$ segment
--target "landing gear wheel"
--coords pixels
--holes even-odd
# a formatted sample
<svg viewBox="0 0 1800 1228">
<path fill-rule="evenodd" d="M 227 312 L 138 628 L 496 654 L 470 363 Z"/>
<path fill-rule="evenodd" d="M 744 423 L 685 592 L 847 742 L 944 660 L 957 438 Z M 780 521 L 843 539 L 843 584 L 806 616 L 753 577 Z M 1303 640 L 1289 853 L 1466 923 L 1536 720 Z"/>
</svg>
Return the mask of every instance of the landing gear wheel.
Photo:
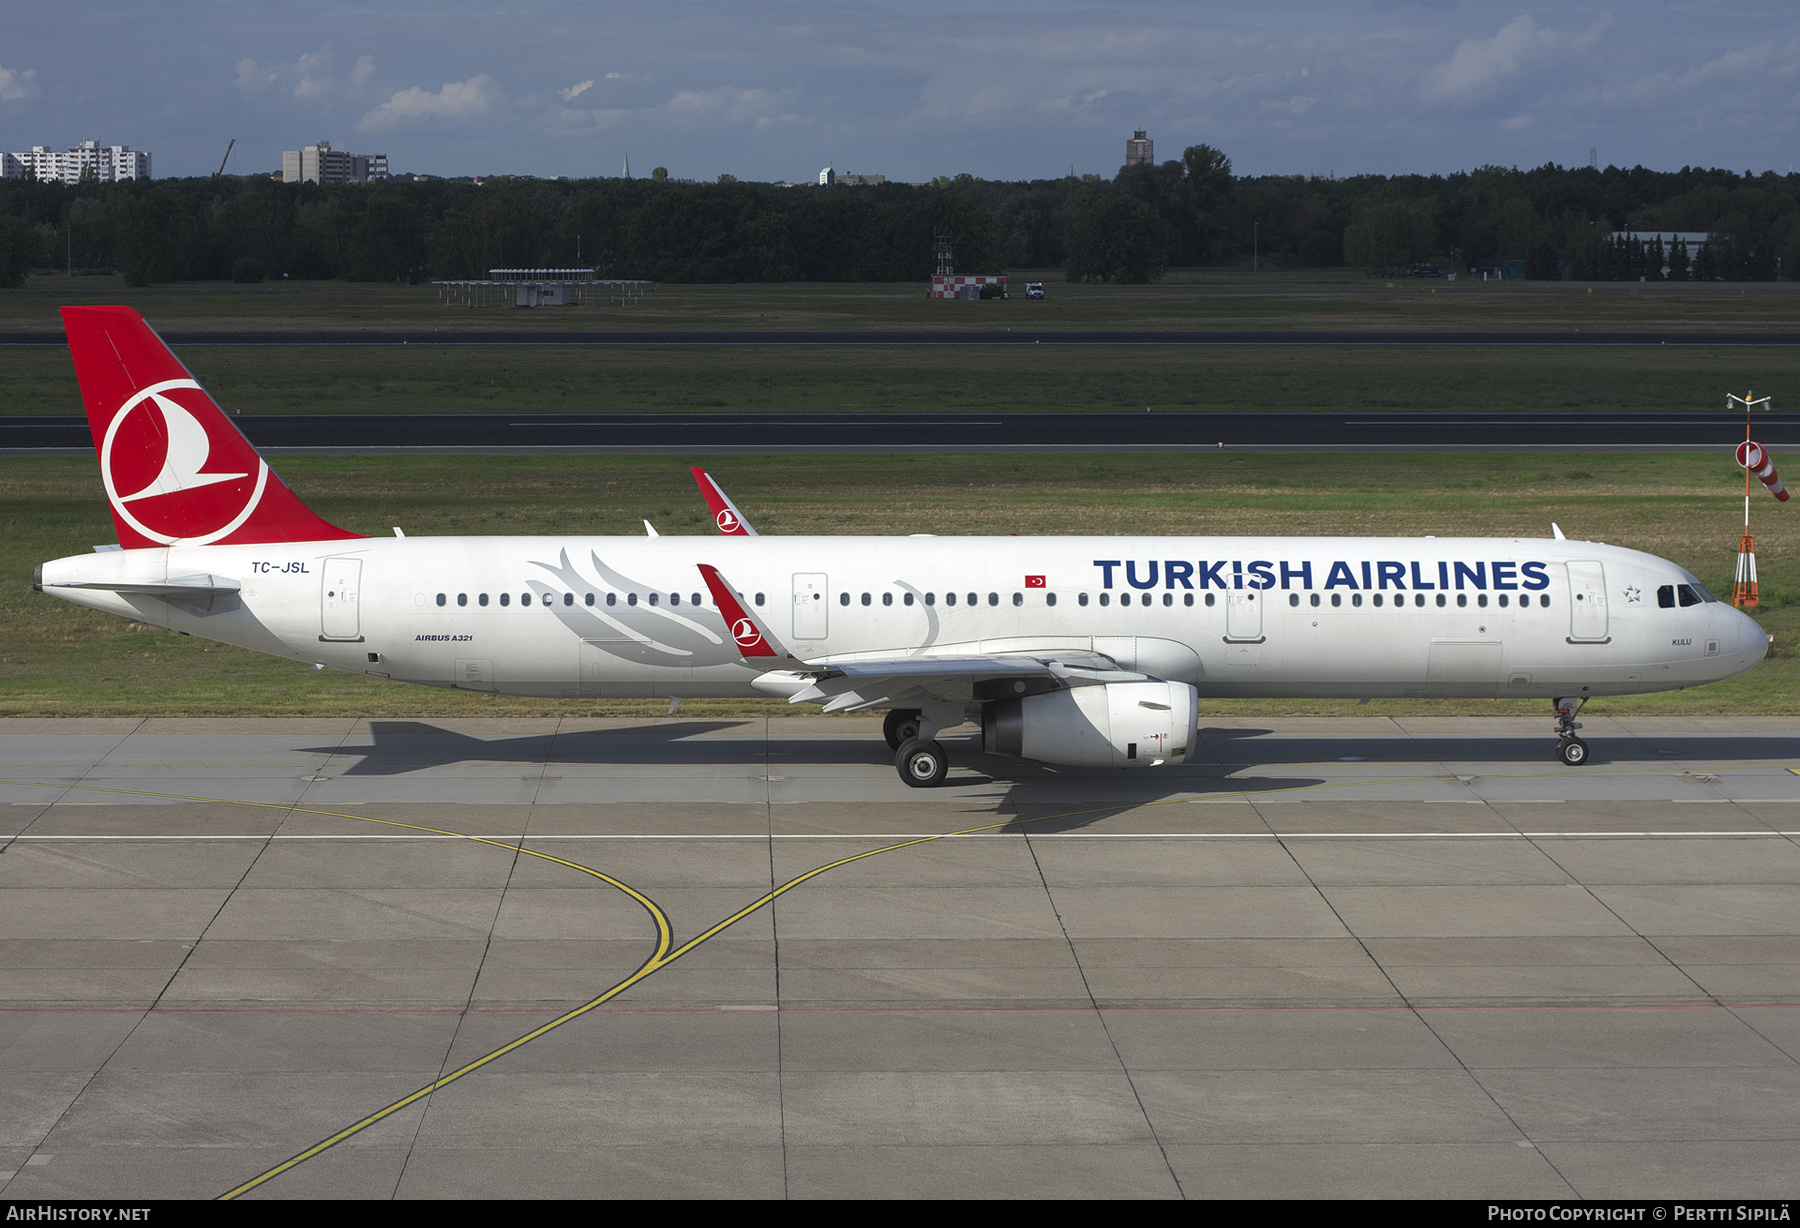
<svg viewBox="0 0 1800 1228">
<path fill-rule="evenodd" d="M 921 712 L 917 710 L 895 709 L 889 712 L 884 720 L 884 736 L 890 749 L 897 750 L 907 742 L 919 738 Z"/>
<path fill-rule="evenodd" d="M 896 767 L 902 780 L 908 785 L 915 788 L 935 787 L 945 780 L 949 766 L 946 752 L 936 741 L 913 738 L 904 743 L 896 754 Z"/>
<path fill-rule="evenodd" d="M 1589 759 L 1589 748 L 1581 738 L 1572 737 L 1559 741 L 1557 748 L 1557 759 L 1567 766 L 1583 766 Z"/>
</svg>

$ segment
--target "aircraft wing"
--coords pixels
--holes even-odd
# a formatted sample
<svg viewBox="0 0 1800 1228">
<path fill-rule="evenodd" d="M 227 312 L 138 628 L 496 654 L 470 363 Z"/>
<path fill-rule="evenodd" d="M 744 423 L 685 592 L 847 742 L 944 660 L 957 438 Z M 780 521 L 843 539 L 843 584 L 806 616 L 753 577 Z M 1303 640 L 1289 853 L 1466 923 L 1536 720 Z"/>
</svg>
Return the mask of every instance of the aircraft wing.
<svg viewBox="0 0 1800 1228">
<path fill-rule="evenodd" d="M 827 713 L 873 707 L 898 707 L 927 700 L 968 703 L 1092 684 L 1147 681 L 1148 675 L 1123 669 L 1110 658 L 1093 652 L 1056 650 L 1042 653 L 1018 652 L 977 656 L 932 656 L 912 655 L 850 661 L 809 663 L 810 681 L 789 694 L 789 703 L 820 702 Z"/>
</svg>

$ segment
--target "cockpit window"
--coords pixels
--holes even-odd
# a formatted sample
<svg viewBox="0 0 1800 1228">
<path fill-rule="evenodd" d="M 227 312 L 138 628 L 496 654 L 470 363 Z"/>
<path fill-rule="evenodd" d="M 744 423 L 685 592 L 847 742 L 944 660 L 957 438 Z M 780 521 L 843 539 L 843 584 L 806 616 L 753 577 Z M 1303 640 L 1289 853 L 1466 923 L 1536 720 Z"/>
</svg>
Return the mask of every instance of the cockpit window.
<svg viewBox="0 0 1800 1228">
<path fill-rule="evenodd" d="M 1674 608 L 1676 604 L 1675 587 L 1671 585 L 1663 585 L 1658 588 L 1657 593 L 1658 606 L 1665 609 Z"/>
<path fill-rule="evenodd" d="M 1681 584 L 1676 586 L 1680 606 L 1687 607 L 1703 603 L 1704 599 L 1697 590 L 1696 586 L 1688 584 Z"/>
</svg>

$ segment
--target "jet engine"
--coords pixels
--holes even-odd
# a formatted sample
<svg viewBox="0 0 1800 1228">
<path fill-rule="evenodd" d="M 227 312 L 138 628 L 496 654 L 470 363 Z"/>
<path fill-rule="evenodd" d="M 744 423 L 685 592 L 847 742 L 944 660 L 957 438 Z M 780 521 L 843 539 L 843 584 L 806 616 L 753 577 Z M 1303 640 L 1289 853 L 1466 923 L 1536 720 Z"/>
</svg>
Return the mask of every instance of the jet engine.
<svg viewBox="0 0 1800 1228">
<path fill-rule="evenodd" d="M 1179 682 L 1145 681 L 1080 686 L 990 703 L 983 708 L 983 740 L 985 752 L 1068 766 L 1117 767 L 1145 767 L 1186 761 L 1194 744 L 1198 696 L 1195 687 Z"/>
</svg>

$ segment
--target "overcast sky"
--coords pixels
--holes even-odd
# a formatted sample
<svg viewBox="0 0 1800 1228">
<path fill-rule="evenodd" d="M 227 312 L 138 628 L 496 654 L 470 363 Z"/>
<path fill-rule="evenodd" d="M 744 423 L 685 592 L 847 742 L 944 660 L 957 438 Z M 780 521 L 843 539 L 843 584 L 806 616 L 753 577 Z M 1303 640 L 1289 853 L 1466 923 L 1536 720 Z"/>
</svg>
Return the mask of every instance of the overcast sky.
<svg viewBox="0 0 1800 1228">
<path fill-rule="evenodd" d="M 1800 25 L 1794 0 L 1515 5 L 1504 0 L 1307 0 L 1032 2 L 1022 0 L 588 3 L 338 3 L 168 0 L 153 4 L 67 1 L 10 7 L 0 51 L 0 148 L 66 147 L 88 137 L 151 151 L 157 177 L 211 173 L 234 136 L 231 171 L 279 170 L 281 150 L 323 138 L 355 152 L 386 152 L 394 170 L 441 174 L 617 175 L 627 154 L 638 177 L 662 164 L 677 178 L 812 179 L 822 166 L 913 181 L 962 172 L 1007 180 L 1117 170 L 1132 128 L 1147 128 L 1162 161 L 1201 141 L 1225 149 L 1239 174 L 1448 172 L 1478 166 L 1606 163 L 1787 171 L 1800 157 Z"/>
</svg>

